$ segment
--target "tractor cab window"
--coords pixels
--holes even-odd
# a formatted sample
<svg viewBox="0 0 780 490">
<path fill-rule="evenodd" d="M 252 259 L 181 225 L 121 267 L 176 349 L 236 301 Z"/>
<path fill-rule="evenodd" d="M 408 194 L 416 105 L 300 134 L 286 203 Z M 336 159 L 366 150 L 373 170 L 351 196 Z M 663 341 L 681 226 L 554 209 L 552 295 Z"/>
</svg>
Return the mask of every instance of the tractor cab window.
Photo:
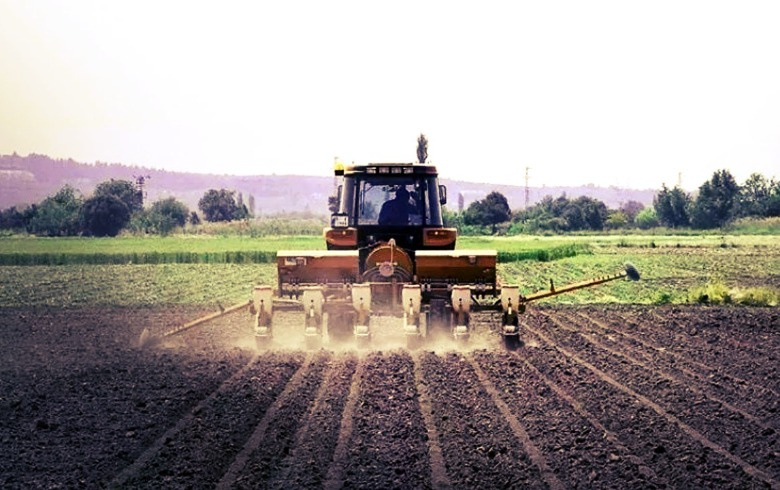
<svg viewBox="0 0 780 490">
<path fill-rule="evenodd" d="M 359 181 L 357 187 L 357 225 L 405 226 L 419 226 L 435 224 L 438 217 L 439 225 L 441 220 L 438 205 L 438 189 L 435 183 L 435 179 L 421 178 L 408 177 L 408 179 L 379 177 Z M 431 199 L 435 199 L 436 209 L 432 216 L 431 207 Z M 428 180 L 432 180 L 434 192 L 431 192 Z"/>
</svg>

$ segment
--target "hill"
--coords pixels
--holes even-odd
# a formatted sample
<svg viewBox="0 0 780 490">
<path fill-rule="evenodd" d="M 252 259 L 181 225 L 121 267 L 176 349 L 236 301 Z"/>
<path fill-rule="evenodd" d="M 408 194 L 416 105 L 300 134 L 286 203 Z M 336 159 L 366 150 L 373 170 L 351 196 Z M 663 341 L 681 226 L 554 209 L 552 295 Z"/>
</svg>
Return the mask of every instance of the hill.
<svg viewBox="0 0 780 490">
<path fill-rule="evenodd" d="M 199 198 L 210 188 L 227 188 L 242 193 L 247 204 L 253 198 L 255 215 L 285 212 L 311 212 L 317 214 L 327 214 L 327 197 L 334 192 L 334 179 L 330 177 L 283 175 L 234 176 L 230 175 L 186 173 L 112 163 L 85 164 L 69 159 L 53 159 L 45 155 L 31 154 L 27 156 L 11 155 L 0 155 L 0 210 L 13 206 L 22 207 L 42 200 L 68 184 L 79 190 L 86 196 L 90 195 L 98 183 L 111 179 L 133 180 L 142 176 L 145 181 L 146 203 L 173 195 L 195 211 Z M 633 200 L 650 205 L 657 190 L 634 190 L 588 185 L 579 187 L 529 187 L 529 201 L 532 205 L 547 195 L 558 196 L 565 193 L 569 198 L 585 195 L 601 200 L 611 208 L 617 208 L 621 203 Z M 523 208 L 525 201 L 525 188 L 521 186 L 488 184 L 449 180 L 443 177 L 442 183 L 448 187 L 449 208 L 457 208 L 459 194 L 463 194 L 465 206 L 495 190 L 505 195 L 513 209 Z"/>
</svg>

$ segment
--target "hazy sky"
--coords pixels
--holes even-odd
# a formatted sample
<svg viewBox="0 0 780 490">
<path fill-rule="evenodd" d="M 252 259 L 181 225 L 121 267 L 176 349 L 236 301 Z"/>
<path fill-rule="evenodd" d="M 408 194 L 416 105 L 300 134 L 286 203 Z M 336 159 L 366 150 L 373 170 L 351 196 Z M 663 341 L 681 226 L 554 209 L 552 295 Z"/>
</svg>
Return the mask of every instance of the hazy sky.
<svg viewBox="0 0 780 490">
<path fill-rule="evenodd" d="M 503 1 L 263 1 L 229 2 L 0 0 L 0 153 L 39 153 L 86 162 L 104 161 L 210 173 L 331 175 L 334 156 L 346 162 L 415 161 L 416 137 L 423 131 L 430 141 L 429 159 L 448 178 L 523 185 L 525 166 L 529 166 L 532 186 L 593 184 L 645 188 L 676 184 L 680 171 L 684 188 L 695 189 L 718 169 L 727 167 L 741 183 L 752 171 L 780 178 L 780 1 L 743 1 Z"/>
</svg>

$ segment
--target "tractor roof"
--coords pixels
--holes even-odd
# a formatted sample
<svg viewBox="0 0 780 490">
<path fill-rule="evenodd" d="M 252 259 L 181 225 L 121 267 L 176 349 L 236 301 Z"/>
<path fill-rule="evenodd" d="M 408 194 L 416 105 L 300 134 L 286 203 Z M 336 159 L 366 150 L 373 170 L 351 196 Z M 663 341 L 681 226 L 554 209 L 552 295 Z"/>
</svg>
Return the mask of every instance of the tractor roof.
<svg viewBox="0 0 780 490">
<path fill-rule="evenodd" d="M 338 163 L 335 167 L 335 175 L 339 176 L 344 175 L 348 176 L 353 175 L 431 175 L 437 175 L 437 171 L 435 166 L 427 164 L 405 163 L 371 163 L 363 165 L 345 165 Z"/>
</svg>

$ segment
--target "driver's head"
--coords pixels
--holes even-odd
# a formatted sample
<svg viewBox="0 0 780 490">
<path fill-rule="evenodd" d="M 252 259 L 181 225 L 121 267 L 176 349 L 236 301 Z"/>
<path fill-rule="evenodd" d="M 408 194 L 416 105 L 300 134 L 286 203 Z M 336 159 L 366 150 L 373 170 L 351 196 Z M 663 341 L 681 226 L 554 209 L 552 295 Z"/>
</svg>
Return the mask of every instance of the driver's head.
<svg viewBox="0 0 780 490">
<path fill-rule="evenodd" d="M 404 187 L 400 187 L 399 190 L 398 188 L 395 195 L 397 199 L 404 200 L 408 200 L 410 195 L 408 190 Z"/>
</svg>

